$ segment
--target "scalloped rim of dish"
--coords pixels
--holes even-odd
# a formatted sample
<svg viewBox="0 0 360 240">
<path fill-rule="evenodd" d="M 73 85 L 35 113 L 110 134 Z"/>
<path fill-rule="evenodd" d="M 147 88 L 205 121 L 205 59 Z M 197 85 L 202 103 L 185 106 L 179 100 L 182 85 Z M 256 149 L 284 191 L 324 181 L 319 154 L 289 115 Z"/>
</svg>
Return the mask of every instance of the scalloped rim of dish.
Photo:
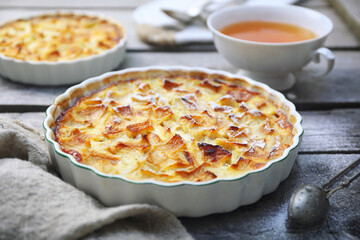
<svg viewBox="0 0 360 240">
<path fill-rule="evenodd" d="M 245 178 L 250 175 L 265 171 L 275 163 L 284 161 L 293 150 L 297 148 L 300 143 L 301 136 L 303 135 L 304 131 L 301 125 L 302 121 L 301 115 L 297 112 L 294 104 L 285 98 L 283 94 L 271 88 L 265 84 L 255 81 L 247 77 L 239 76 L 220 70 L 215 70 L 199 67 L 192 67 L 176 66 L 168 67 L 157 66 L 155 67 L 130 68 L 118 71 L 109 72 L 96 77 L 90 78 L 77 85 L 71 87 L 55 99 L 53 104 L 46 110 L 46 117 L 43 123 L 43 127 L 45 131 L 45 139 L 52 144 L 56 153 L 69 159 L 72 164 L 76 166 L 93 172 L 98 176 L 105 178 L 117 179 L 134 184 L 147 184 L 156 185 L 164 187 L 174 187 L 186 185 L 203 186 L 214 184 L 220 182 L 225 182 L 236 181 Z M 49 122 L 57 120 L 52 117 L 52 111 L 55 110 L 57 99 L 63 99 L 76 89 L 86 87 L 86 85 L 93 83 L 114 75 L 124 74 L 129 72 L 140 71 L 144 72 L 149 70 L 172 71 L 176 70 L 185 72 L 198 71 L 208 74 L 216 74 L 223 75 L 230 78 L 242 79 L 250 84 L 261 88 L 267 92 L 274 95 L 279 98 L 280 101 L 289 107 L 289 113 L 295 117 L 296 121 L 294 125 L 297 131 L 297 132 L 293 138 L 293 144 L 284 151 L 281 157 L 267 162 L 265 166 L 256 170 L 250 171 L 242 175 L 236 176 L 238 177 L 216 179 L 203 182 L 197 182 L 183 181 L 171 183 L 153 180 L 132 180 L 120 175 L 111 175 L 103 173 L 92 167 L 77 162 L 73 156 L 62 151 L 59 144 L 52 138 L 51 134 L 55 134 L 49 126 Z"/>
<path fill-rule="evenodd" d="M 124 47 L 127 41 L 127 32 L 124 27 L 115 20 L 111 18 L 101 14 L 94 12 L 90 11 L 74 10 L 57 10 L 53 11 L 42 11 L 41 13 L 33 14 L 29 14 L 23 17 L 2 21 L 0 24 L 0 28 L 6 24 L 23 19 L 26 20 L 37 17 L 60 14 L 60 15 L 65 14 L 82 15 L 92 17 L 96 17 L 100 19 L 106 20 L 115 25 L 121 30 L 123 36 L 117 44 L 113 47 L 97 54 L 91 55 L 86 57 L 73 59 L 74 60 L 50 61 L 35 61 L 23 60 L 11 57 L 6 56 L 0 53 L 0 59 L 7 61 L 11 61 L 17 63 L 25 63 L 35 65 L 60 65 L 73 64 L 92 60 L 92 59 L 104 57 L 104 56 L 116 51 L 119 47 Z"/>
</svg>

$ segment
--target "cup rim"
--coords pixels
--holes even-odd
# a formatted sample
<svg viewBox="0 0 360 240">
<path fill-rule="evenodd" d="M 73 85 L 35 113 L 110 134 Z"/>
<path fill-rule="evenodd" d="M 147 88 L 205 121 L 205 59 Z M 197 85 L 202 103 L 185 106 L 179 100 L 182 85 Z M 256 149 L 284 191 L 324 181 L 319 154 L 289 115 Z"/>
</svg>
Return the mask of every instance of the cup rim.
<svg viewBox="0 0 360 240">
<path fill-rule="evenodd" d="M 207 22 L 207 26 L 213 34 L 215 34 L 222 38 L 236 42 L 256 45 L 265 46 L 288 46 L 304 44 L 312 42 L 317 41 L 329 35 L 333 29 L 333 22 L 325 15 L 317 11 L 307 8 L 299 6 L 289 5 L 274 5 L 263 4 L 259 5 L 243 5 L 227 7 L 214 12 L 208 17 Z M 250 9 L 257 8 L 265 8 L 263 7 L 272 8 L 288 8 L 299 9 L 302 11 L 307 11 L 319 15 L 325 19 L 329 24 L 329 29 L 324 33 L 314 38 L 306 40 L 293 42 L 272 43 L 266 42 L 260 42 L 241 39 L 233 37 L 227 35 L 222 33 L 213 26 L 212 22 L 214 18 L 229 11 L 236 9 L 242 9 L 246 8 Z"/>
</svg>

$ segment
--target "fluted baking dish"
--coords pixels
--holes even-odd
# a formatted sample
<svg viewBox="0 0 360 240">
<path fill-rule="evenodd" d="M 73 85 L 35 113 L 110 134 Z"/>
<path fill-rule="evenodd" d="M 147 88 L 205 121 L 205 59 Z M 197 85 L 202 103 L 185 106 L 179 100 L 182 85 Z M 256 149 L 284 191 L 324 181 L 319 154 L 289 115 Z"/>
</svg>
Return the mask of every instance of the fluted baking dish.
<svg viewBox="0 0 360 240">
<path fill-rule="evenodd" d="M 64 85 L 78 83 L 90 77 L 96 76 L 111 70 L 118 66 L 125 58 L 127 35 L 123 27 L 115 21 L 107 17 L 95 13 L 80 11 L 57 11 L 55 12 L 46 12 L 42 14 L 31 15 L 21 18 L 8 21 L 1 23 L 2 26 L 8 23 L 22 19 L 29 19 L 35 17 L 58 15 L 67 14 L 72 14 L 76 16 L 84 16 L 95 17 L 101 20 L 105 20 L 119 27 L 123 35 L 119 42 L 113 47 L 100 53 L 86 57 L 72 60 L 53 61 L 36 61 L 22 60 L 6 56 L 0 53 L 0 74 L 14 81 L 30 84 L 41 85 Z"/>
<path fill-rule="evenodd" d="M 202 68 L 176 67 L 157 67 L 135 68 L 115 72 L 111 72 L 87 80 L 69 89 L 55 99 L 54 104 L 49 107 L 46 112 L 46 117 L 43 124 L 51 158 L 54 165 L 61 175 L 63 180 L 88 193 L 98 199 L 106 205 L 111 206 L 134 203 L 146 203 L 155 204 L 167 209 L 178 216 L 184 216 L 197 217 L 215 213 L 229 212 L 243 205 L 254 203 L 264 195 L 274 191 L 278 186 L 280 182 L 287 178 L 296 159 L 303 131 L 301 124 L 302 118 L 296 111 L 295 106 L 280 93 L 265 85 L 244 77 L 240 77 L 223 71 L 218 71 Z M 202 182 L 177 182 L 173 183 L 151 180 L 131 180 L 121 176 L 104 174 L 93 168 L 80 163 L 71 155 L 64 152 L 55 140 L 55 134 L 56 120 L 82 97 L 87 96 L 116 82 L 135 78 L 139 76 L 159 76 L 163 77 L 172 76 L 180 73 L 185 75 L 199 71 L 204 76 L 215 76 L 220 79 L 233 79 L 236 85 L 237 81 L 245 83 L 250 90 L 260 92 L 280 105 L 294 120 L 293 126 L 295 130 L 292 145 L 286 149 L 280 157 L 269 161 L 262 167 L 239 176 L 230 178 L 218 179 Z"/>
</svg>

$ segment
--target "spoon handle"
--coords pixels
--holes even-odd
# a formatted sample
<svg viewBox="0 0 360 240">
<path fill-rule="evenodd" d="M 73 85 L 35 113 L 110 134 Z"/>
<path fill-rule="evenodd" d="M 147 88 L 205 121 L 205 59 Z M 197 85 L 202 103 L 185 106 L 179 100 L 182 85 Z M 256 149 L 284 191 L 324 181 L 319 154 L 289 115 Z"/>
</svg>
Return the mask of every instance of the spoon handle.
<svg viewBox="0 0 360 240">
<path fill-rule="evenodd" d="M 349 184 L 353 181 L 358 177 L 360 176 L 360 171 L 358 172 L 353 176 L 349 179 L 343 182 L 339 185 L 338 186 L 333 188 L 333 189 L 326 191 L 327 195 L 327 199 L 328 198 L 335 192 L 336 192 L 336 191 L 349 186 Z"/>
<path fill-rule="evenodd" d="M 351 170 L 355 168 L 360 162 L 360 159 L 359 159 L 355 161 L 347 167 L 345 168 L 321 186 L 321 188 L 325 190 L 327 194 L 327 198 L 328 198 L 336 191 L 348 186 L 353 181 L 358 177 L 360 176 L 360 171 L 359 171 L 347 180 L 343 182 L 339 185 L 331 189 L 328 189 L 329 186 L 334 183 L 335 180 L 343 176 Z"/>
</svg>

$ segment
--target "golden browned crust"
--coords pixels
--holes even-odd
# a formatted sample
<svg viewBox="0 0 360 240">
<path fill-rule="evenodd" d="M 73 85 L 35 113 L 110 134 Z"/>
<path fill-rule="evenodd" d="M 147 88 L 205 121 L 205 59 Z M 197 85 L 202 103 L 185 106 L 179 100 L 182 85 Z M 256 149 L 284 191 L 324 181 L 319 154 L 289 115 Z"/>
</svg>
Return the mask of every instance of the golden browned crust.
<svg viewBox="0 0 360 240">
<path fill-rule="evenodd" d="M 292 143 L 295 133 L 292 116 L 287 115 L 287 109 L 259 89 L 255 87 L 251 89 L 239 84 L 230 84 L 228 79 L 214 75 L 199 74 L 171 73 L 151 71 L 147 74 L 135 74 L 87 97 L 81 99 L 56 121 L 56 140 L 66 152 L 73 155 L 81 163 L 92 166 L 104 173 L 123 176 L 135 180 L 153 179 L 167 182 L 190 181 L 206 181 L 219 178 L 229 178 L 238 176 L 262 167 L 270 160 L 278 158 Z M 113 75 L 112 80 L 105 79 L 108 83 L 115 82 L 117 77 Z"/>
<path fill-rule="evenodd" d="M 17 59 L 29 61 L 66 61 L 91 56 L 105 51 L 112 48 L 117 45 L 124 35 L 124 31 L 116 24 L 100 18 L 85 15 L 63 14 L 55 14 L 53 15 L 46 15 L 13 21 L 6 24 L 0 27 L 0 54 Z"/>
</svg>

